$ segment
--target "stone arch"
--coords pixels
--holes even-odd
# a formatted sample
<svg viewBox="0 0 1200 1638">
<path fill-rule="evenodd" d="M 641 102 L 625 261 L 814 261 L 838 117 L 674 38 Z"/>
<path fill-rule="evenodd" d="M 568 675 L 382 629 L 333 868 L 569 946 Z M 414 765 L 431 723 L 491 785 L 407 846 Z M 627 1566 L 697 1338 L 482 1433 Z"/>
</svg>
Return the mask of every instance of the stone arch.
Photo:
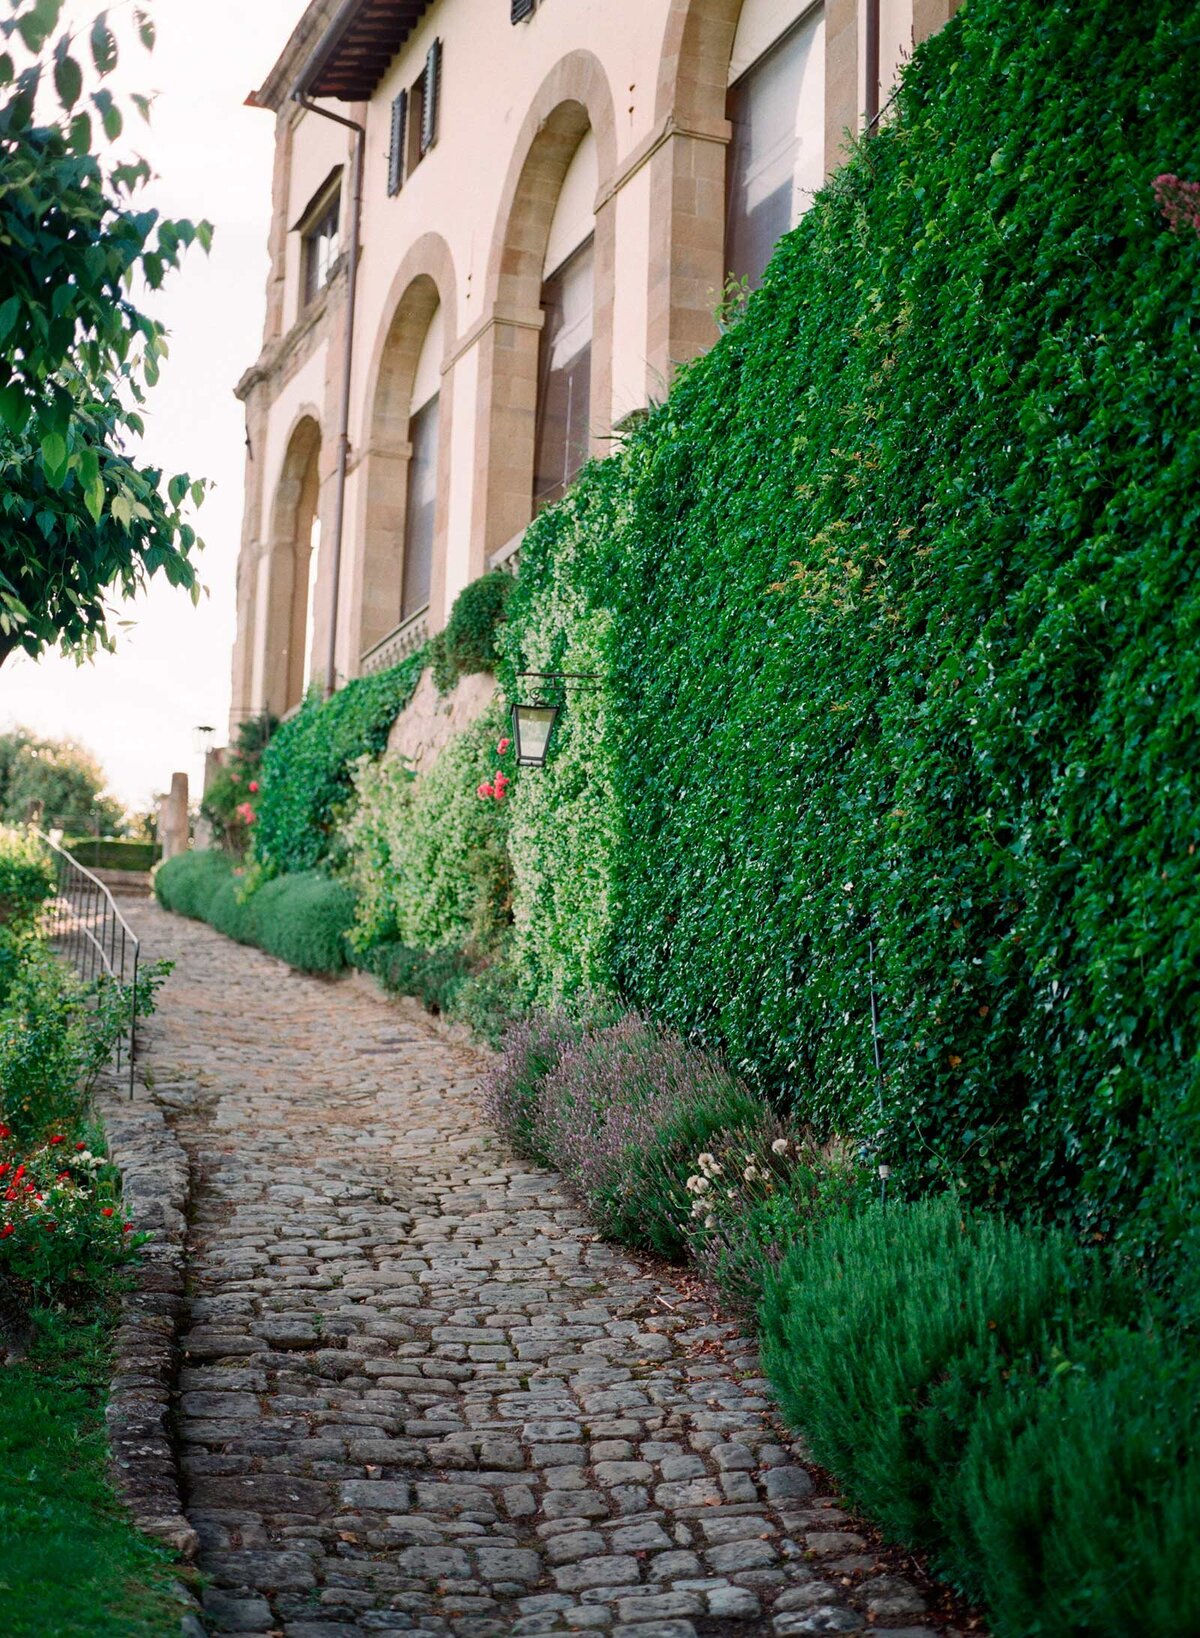
<svg viewBox="0 0 1200 1638">
<path fill-rule="evenodd" d="M 395 274 L 384 309 L 388 317 L 377 335 L 368 369 L 367 416 L 360 458 L 362 513 L 359 535 L 362 545 L 356 580 L 356 628 L 360 656 L 399 626 L 402 606 L 402 559 L 410 457 L 409 426 L 414 380 L 422 346 L 435 312 L 442 312 L 444 330 L 443 371 L 440 389 L 436 519 L 429 610 L 433 630 L 444 622 L 452 396 L 452 374 L 444 365 L 454 352 L 457 305 L 456 281 L 450 248 L 439 234 L 427 232 L 410 247 Z"/>
<path fill-rule="evenodd" d="M 268 539 L 262 659 L 262 704 L 279 716 L 292 709 L 303 698 L 305 674 L 305 639 L 308 622 L 308 596 L 312 530 L 319 513 L 321 434 L 316 411 L 307 405 L 298 414 L 288 435 L 282 465 L 272 498 Z"/>
<path fill-rule="evenodd" d="M 713 314 L 724 285 L 725 161 L 731 130 L 726 117 L 728 70 L 743 0 L 671 0 L 656 88 L 656 123 L 667 135 L 651 159 L 651 242 L 647 346 L 649 395 L 662 396 L 676 368 L 713 346 L 718 334 Z"/>
<path fill-rule="evenodd" d="M 594 449 L 599 449 L 610 428 L 612 389 L 612 336 L 615 269 L 615 209 L 610 187 L 617 165 L 616 117 L 612 92 L 602 65 L 592 53 L 579 49 L 562 58 L 548 74 L 531 103 L 514 145 L 490 252 L 485 290 L 485 332 L 481 340 L 477 467 L 481 475 L 472 522 L 471 576 L 482 573 L 488 556 L 527 525 L 531 517 L 537 390 L 538 343 L 542 322 L 541 299 L 545 256 L 552 218 L 566 171 L 586 131 L 595 135 L 601 205 L 595 217 L 593 359 L 590 399 Z"/>
</svg>

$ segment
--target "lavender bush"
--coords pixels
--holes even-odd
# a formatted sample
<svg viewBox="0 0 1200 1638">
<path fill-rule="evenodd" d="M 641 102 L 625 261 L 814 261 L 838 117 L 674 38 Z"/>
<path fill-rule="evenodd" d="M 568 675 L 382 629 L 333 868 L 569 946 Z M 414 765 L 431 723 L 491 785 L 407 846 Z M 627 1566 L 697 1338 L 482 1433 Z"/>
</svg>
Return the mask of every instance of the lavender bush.
<svg viewBox="0 0 1200 1638">
<path fill-rule="evenodd" d="M 658 1030 L 636 1014 L 628 1014 L 614 1024 L 582 1033 L 560 1045 L 558 1060 L 535 1098 L 531 1150 L 560 1169 L 606 1236 L 677 1258 L 686 1250 L 692 1197 L 685 1186 L 698 1154 L 718 1132 L 752 1131 L 765 1119 L 762 1105 L 733 1074 L 673 1033 Z"/>
<path fill-rule="evenodd" d="M 519 1154 L 544 1164 L 554 1164 L 553 1158 L 542 1148 L 537 1113 L 543 1083 L 557 1066 L 564 1052 L 579 1042 L 584 1032 L 583 1026 L 560 1010 L 535 1014 L 513 1024 L 505 1033 L 500 1061 L 484 1078 L 482 1087 L 486 1111 L 491 1121 Z"/>
</svg>

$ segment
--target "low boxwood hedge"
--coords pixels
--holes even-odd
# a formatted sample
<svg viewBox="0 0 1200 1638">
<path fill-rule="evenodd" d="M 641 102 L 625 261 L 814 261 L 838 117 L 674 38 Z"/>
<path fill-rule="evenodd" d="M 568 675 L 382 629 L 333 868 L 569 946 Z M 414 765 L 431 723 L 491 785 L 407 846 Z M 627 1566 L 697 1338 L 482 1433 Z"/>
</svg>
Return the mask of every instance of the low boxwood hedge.
<svg viewBox="0 0 1200 1638">
<path fill-rule="evenodd" d="M 200 851 L 180 855 L 159 865 L 154 882 L 158 902 L 165 908 L 209 923 L 218 931 L 242 943 L 253 944 L 309 973 L 337 973 L 347 965 L 345 936 L 353 922 L 353 895 L 341 884 L 314 870 L 274 878 L 246 892 L 243 875 L 223 853 Z"/>
</svg>

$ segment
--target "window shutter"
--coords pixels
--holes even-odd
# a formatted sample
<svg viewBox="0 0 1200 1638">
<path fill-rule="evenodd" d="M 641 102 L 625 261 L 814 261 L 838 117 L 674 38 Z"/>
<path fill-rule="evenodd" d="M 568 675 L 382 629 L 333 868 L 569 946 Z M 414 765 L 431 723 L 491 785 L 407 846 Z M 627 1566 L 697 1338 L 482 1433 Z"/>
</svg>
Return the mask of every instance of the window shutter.
<svg viewBox="0 0 1200 1638">
<path fill-rule="evenodd" d="M 511 0 L 511 22 L 515 24 L 523 20 L 532 14 L 535 6 L 535 0 Z"/>
<path fill-rule="evenodd" d="M 400 190 L 403 179 L 403 162 L 406 136 L 408 95 L 407 90 L 402 90 L 393 100 L 391 110 L 391 128 L 388 173 L 388 196 L 395 196 Z"/>
<path fill-rule="evenodd" d="M 442 46 L 440 39 L 435 39 L 428 52 L 425 65 L 422 102 L 422 117 L 420 150 L 423 157 L 436 142 L 438 131 Z"/>
</svg>

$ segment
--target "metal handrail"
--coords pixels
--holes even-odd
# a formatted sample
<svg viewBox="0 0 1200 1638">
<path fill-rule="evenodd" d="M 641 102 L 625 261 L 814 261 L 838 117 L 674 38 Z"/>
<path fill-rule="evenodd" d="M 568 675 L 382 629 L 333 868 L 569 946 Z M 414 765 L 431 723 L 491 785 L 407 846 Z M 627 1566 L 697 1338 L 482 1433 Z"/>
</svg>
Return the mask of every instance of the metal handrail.
<svg viewBox="0 0 1200 1638">
<path fill-rule="evenodd" d="M 130 1098 L 134 1092 L 140 941 L 121 913 L 108 886 L 42 829 L 31 825 L 32 832 L 55 855 L 55 895 L 48 937 L 57 944 L 85 982 L 93 982 L 101 969 L 118 985 L 131 984 L 128 1055 Z M 118 1071 L 121 1066 L 121 1041 L 118 1037 L 116 1052 Z"/>
</svg>

